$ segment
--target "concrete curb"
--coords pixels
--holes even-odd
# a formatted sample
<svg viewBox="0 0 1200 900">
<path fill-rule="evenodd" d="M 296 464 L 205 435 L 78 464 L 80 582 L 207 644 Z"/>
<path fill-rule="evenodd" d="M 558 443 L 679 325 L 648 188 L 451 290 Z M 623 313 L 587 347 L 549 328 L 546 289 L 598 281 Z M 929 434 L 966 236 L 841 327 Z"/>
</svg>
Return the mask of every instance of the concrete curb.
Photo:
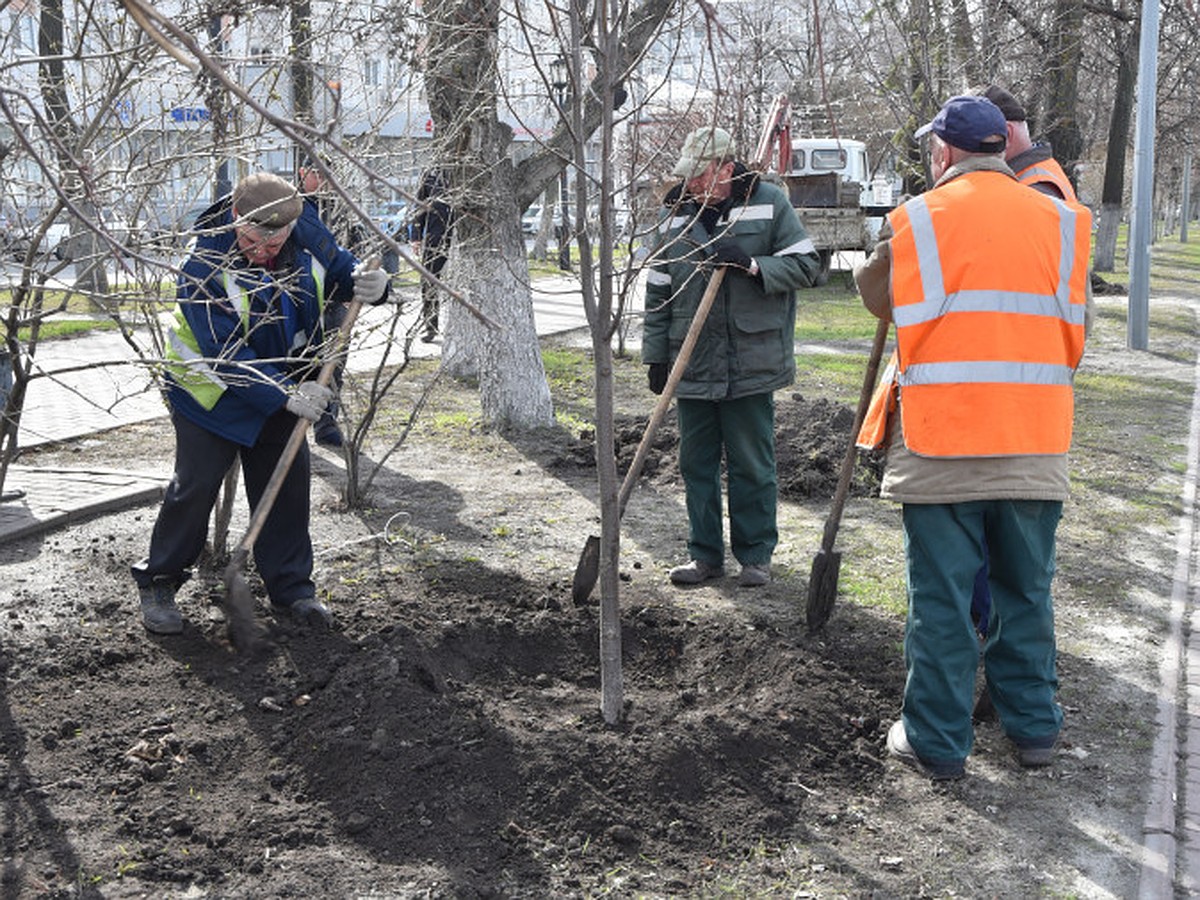
<svg viewBox="0 0 1200 900">
<path fill-rule="evenodd" d="M 74 521 L 140 504 L 160 501 L 170 477 L 155 474 L 97 469 L 37 468 L 14 466 L 9 469 L 5 484 L 5 492 L 21 492 L 21 496 L 0 503 L 0 543 L 9 542 L 53 529 Z"/>
<path fill-rule="evenodd" d="M 1190 711 L 1190 701 L 1200 674 L 1189 665 L 1193 652 L 1189 645 L 1189 633 L 1195 633 L 1195 622 L 1186 629 L 1196 557 L 1197 481 L 1200 471 L 1200 355 L 1196 356 L 1191 423 L 1187 445 L 1188 465 L 1184 480 L 1176 545 L 1176 561 L 1167 618 L 1168 630 L 1159 665 L 1159 690 L 1155 717 L 1156 735 L 1151 752 L 1149 770 L 1150 786 L 1143 826 L 1143 845 L 1138 891 L 1139 900 L 1155 900 L 1176 895 L 1175 887 L 1194 888 L 1200 867 L 1200 848 L 1194 839 L 1200 816 L 1196 807 L 1200 800 L 1200 786 L 1191 775 L 1189 751 L 1200 741 L 1200 726 Z"/>
</svg>

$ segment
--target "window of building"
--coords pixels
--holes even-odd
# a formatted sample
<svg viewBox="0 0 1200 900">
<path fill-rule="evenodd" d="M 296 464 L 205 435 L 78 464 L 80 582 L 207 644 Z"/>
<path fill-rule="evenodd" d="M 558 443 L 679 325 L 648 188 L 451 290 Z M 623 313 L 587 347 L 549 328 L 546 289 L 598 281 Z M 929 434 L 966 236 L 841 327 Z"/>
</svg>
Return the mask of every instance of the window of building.
<svg viewBox="0 0 1200 900">
<path fill-rule="evenodd" d="M 364 82 L 367 86 L 374 87 L 380 86 L 381 70 L 381 64 L 379 59 L 367 59 L 364 62 L 363 74 L 364 72 Z"/>
</svg>

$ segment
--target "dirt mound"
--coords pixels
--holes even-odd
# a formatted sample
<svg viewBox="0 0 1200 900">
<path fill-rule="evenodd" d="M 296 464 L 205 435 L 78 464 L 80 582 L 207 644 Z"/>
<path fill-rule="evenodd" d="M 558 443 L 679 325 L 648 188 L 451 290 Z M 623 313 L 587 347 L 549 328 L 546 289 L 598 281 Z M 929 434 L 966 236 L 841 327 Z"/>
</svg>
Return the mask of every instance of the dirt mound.
<svg viewBox="0 0 1200 900">
<path fill-rule="evenodd" d="M 823 398 L 809 400 L 797 393 L 776 397 L 776 452 L 780 497 L 794 500 L 829 500 L 835 491 L 854 422 L 854 410 Z M 677 461 L 679 435 L 673 406 L 664 418 L 647 455 L 641 477 L 647 482 L 661 486 L 682 485 Z M 626 415 L 615 417 L 618 471 L 624 473 L 632 463 L 650 417 Z M 877 492 L 882 468 L 882 457 L 859 452 L 851 485 L 851 495 L 864 496 Z M 594 445 L 589 434 L 574 443 L 560 462 L 562 466 L 594 467 Z"/>
</svg>

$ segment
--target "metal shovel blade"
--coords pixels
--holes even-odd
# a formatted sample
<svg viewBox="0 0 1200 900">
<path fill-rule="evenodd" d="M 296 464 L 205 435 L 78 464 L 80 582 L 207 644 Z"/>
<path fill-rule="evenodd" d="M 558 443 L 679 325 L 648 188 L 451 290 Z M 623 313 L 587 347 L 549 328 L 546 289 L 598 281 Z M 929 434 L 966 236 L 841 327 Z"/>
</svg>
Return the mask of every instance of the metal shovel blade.
<svg viewBox="0 0 1200 900">
<path fill-rule="evenodd" d="M 827 621 L 830 616 L 836 599 L 841 557 L 841 551 L 828 551 L 822 548 L 814 558 L 811 570 L 806 608 L 806 618 L 808 629 L 813 630 L 821 628 Z"/>
<path fill-rule="evenodd" d="M 238 653 L 244 655 L 254 655 L 264 648 L 267 641 L 266 632 L 256 619 L 254 601 L 248 584 L 241 570 L 248 558 L 248 550 L 238 549 L 224 571 L 224 610 L 230 642 Z"/>
<path fill-rule="evenodd" d="M 598 536 L 590 535 L 587 539 L 574 574 L 572 588 L 572 600 L 577 605 L 585 603 L 591 595 L 597 581 L 599 572 L 600 540 Z"/>
</svg>

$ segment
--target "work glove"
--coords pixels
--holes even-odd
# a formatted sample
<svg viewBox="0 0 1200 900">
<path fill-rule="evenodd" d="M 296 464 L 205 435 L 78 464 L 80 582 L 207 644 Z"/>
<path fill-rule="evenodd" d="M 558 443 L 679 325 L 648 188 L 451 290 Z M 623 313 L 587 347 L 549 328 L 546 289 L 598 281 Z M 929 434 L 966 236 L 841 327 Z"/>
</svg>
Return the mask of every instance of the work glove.
<svg viewBox="0 0 1200 900">
<path fill-rule="evenodd" d="M 665 363 L 651 363 L 648 367 L 648 385 L 651 392 L 657 395 L 662 394 L 668 380 L 669 372 L 669 366 Z"/>
<path fill-rule="evenodd" d="M 330 388 L 315 381 L 301 382 L 289 395 L 286 404 L 286 409 L 297 417 L 302 418 L 314 423 L 319 420 L 333 398 L 334 394 Z"/>
<path fill-rule="evenodd" d="M 354 283 L 353 295 L 354 299 L 365 305 L 376 305 L 382 301 L 387 290 L 390 279 L 389 274 L 381 267 L 367 268 L 367 263 L 359 263 L 353 271 L 352 276 Z"/>
<path fill-rule="evenodd" d="M 751 265 L 751 258 L 734 238 L 720 238 L 713 244 L 710 259 L 713 264 L 736 267 L 748 271 Z"/>
</svg>

